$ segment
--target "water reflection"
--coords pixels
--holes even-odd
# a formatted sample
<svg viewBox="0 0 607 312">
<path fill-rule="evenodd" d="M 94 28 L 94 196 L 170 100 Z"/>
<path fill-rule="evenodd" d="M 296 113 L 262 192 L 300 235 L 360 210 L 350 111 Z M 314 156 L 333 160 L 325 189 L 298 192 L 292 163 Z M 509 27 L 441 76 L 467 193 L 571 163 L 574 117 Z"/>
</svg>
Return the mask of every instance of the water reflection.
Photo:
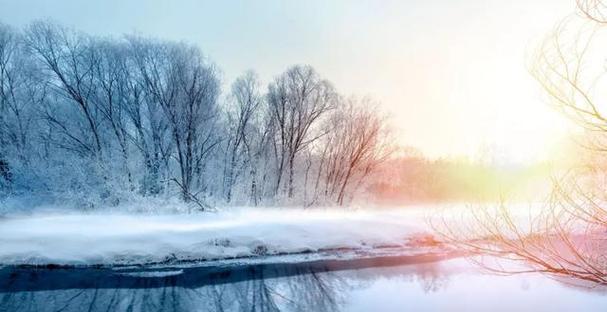
<svg viewBox="0 0 607 312">
<path fill-rule="evenodd" d="M 135 269 L 112 270 L 108 269 L 60 269 L 4 268 L 0 270 L 0 311 L 196 311 L 340 311 L 351 289 L 364 287 L 373 280 L 384 275 L 393 278 L 395 272 L 370 270 L 363 268 L 393 266 L 403 259 L 384 258 L 343 261 L 323 261 L 295 264 L 274 264 L 219 267 L 169 268 L 155 271 Z M 422 281 L 423 288 L 427 291 L 436 290 L 446 279 L 435 267 L 439 264 L 427 264 L 400 269 L 398 274 L 404 278 L 412 278 Z M 423 261 L 431 261 L 434 259 L 416 259 Z"/>
<path fill-rule="evenodd" d="M 509 295 L 522 297 L 530 293 L 528 280 L 516 280 L 513 288 L 501 282 L 500 277 L 482 276 L 463 260 L 435 261 L 439 259 L 414 259 L 425 263 L 410 265 L 397 265 L 404 260 L 395 258 L 382 260 L 322 261 L 299 264 L 274 264 L 215 267 L 169 268 L 158 270 L 124 269 L 120 270 L 100 269 L 44 269 L 6 268 L 0 269 L 0 311 L 283 311 L 350 311 L 389 310 L 400 311 L 407 308 L 417 310 L 453 310 L 454 302 L 459 301 L 466 310 L 479 310 L 497 305 L 489 298 L 485 306 L 478 297 L 466 303 L 466 294 L 487 295 L 487 290 L 493 291 L 501 297 Z M 604 296 L 595 297 L 592 302 L 583 297 L 578 298 L 592 305 L 607 304 Z M 557 290 L 570 296 L 574 290 L 562 286 Z M 559 300 L 570 300 L 571 305 L 577 305 L 571 297 L 561 296 Z M 531 298 L 540 298 L 544 293 L 532 293 Z M 553 289 L 549 286 L 541 285 L 543 291 Z M 507 308 L 507 304 L 500 303 L 498 307 Z M 513 293 L 512 288 L 522 291 Z M 475 271 L 470 276 L 465 273 Z"/>
</svg>

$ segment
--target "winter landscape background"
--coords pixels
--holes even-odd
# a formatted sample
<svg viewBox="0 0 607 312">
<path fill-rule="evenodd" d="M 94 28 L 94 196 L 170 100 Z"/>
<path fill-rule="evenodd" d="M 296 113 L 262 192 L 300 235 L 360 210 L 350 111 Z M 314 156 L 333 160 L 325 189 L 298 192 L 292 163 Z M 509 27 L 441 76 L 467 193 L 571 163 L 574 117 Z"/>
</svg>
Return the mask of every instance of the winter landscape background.
<svg viewBox="0 0 607 312">
<path fill-rule="evenodd" d="M 239 1 L 222 3 L 183 1 L 170 5 L 159 0 L 143 3 L 83 3 L 67 0 L 51 4 L 37 0 L 14 2 L 0 0 L 0 311 L 103 311 L 194 311 L 275 311 L 436 310 L 542 310 L 558 302 L 558 309 L 603 310 L 605 305 L 607 204 L 605 158 L 607 131 L 604 103 L 607 6 L 597 0 L 477 1 L 332 1 L 243 3 Z"/>
</svg>

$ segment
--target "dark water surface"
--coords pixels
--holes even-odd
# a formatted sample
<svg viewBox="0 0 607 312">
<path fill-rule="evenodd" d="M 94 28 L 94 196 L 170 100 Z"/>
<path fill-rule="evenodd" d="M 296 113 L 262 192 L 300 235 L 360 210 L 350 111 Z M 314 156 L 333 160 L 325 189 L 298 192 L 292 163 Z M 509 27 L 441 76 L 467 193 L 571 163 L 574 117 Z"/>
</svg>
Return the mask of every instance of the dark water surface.
<svg viewBox="0 0 607 312">
<path fill-rule="evenodd" d="M 536 274 L 501 276 L 488 275 L 463 259 L 444 260 L 434 256 L 417 256 L 406 258 L 400 257 L 373 259 L 319 261 L 304 263 L 278 263 L 270 264 L 188 267 L 165 267 L 158 269 L 124 268 L 118 269 L 29 268 L 7 267 L 0 269 L 0 311 L 310 311 L 607 311 L 607 297 L 601 290 L 576 287 Z"/>
</svg>

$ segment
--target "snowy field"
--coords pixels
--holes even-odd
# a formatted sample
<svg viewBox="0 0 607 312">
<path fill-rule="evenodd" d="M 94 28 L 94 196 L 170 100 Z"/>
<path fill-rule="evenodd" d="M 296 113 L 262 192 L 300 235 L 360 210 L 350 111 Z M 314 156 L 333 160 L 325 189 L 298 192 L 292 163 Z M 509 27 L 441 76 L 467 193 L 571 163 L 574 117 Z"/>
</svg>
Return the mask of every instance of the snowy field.
<svg viewBox="0 0 607 312">
<path fill-rule="evenodd" d="M 0 264 L 58 264 L 73 265 L 118 264 L 122 265 L 139 264 L 166 264 L 231 259 L 247 259 L 288 254 L 312 255 L 329 251 L 358 252 L 366 254 L 384 253 L 388 250 L 400 253 L 415 252 L 416 248 L 428 237 L 429 229 L 425 221 L 428 210 L 420 207 L 407 209 L 351 210 L 317 209 L 313 210 L 273 209 L 245 209 L 214 213 L 174 214 L 161 215 L 101 213 L 92 214 L 58 213 L 49 212 L 18 216 L 8 216 L 0 219 Z"/>
</svg>

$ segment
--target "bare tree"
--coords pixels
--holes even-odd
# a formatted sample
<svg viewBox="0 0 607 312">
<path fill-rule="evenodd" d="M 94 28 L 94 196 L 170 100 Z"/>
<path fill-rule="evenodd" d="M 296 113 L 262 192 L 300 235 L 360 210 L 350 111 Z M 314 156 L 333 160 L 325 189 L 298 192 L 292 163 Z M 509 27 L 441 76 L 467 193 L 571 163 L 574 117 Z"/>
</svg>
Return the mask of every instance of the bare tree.
<svg viewBox="0 0 607 312">
<path fill-rule="evenodd" d="M 318 171 L 315 184 L 315 201 L 321 196 L 330 198 L 338 204 L 343 206 L 349 194 L 353 196 L 356 191 L 365 180 L 379 165 L 389 157 L 393 150 L 385 120 L 378 112 L 377 105 L 367 98 L 361 100 L 353 98 L 341 99 L 339 109 L 334 112 L 326 122 L 324 131 L 326 134 L 317 146 L 319 157 Z M 321 182 L 325 186 L 320 189 Z"/>
<path fill-rule="evenodd" d="M 35 22 L 28 29 L 26 36 L 26 41 L 29 48 L 42 64 L 45 71 L 48 75 L 48 83 L 57 95 L 77 108 L 79 115 L 84 121 L 84 126 L 77 123 L 71 127 L 69 121 L 57 115 L 55 107 L 49 107 L 46 112 L 46 120 L 61 134 L 64 141 L 56 143 L 66 149 L 90 156 L 100 161 L 103 155 L 103 146 L 100 128 L 101 116 L 91 100 L 96 88 L 93 73 L 94 68 L 100 60 L 100 55 L 91 45 L 91 38 L 85 36 L 48 22 Z"/>
<path fill-rule="evenodd" d="M 169 122 L 165 116 L 157 96 L 152 88 L 157 85 L 154 81 L 160 78 L 163 73 L 160 66 L 166 56 L 164 46 L 139 37 L 128 37 L 128 55 L 125 74 L 129 75 L 126 86 L 127 90 L 125 104 L 125 109 L 134 131 L 129 137 L 142 156 L 145 167 L 145 172 L 141 188 L 141 193 L 155 195 L 161 192 L 161 180 L 169 180 L 169 159 L 173 144 L 170 139 Z"/>
<path fill-rule="evenodd" d="M 220 83 L 216 67 L 204 57 L 199 49 L 190 45 L 133 36 L 117 39 L 86 35 L 47 21 L 36 21 L 22 32 L 0 25 L 0 177 L 3 188 L 11 180 L 18 180 L 22 188 L 57 194 L 74 192 L 90 201 L 83 203 L 92 206 L 99 200 L 116 204 L 136 191 L 143 196 L 171 195 L 175 191 L 184 201 L 192 201 L 206 209 L 213 200 L 224 200 L 228 203 L 247 202 L 256 205 L 285 196 L 293 202 L 296 189 L 302 185 L 303 200 L 308 204 L 308 185 L 314 181 L 315 204 L 323 186 L 330 183 L 331 196 L 336 203 L 344 205 L 386 154 L 383 137 L 385 123 L 366 104 L 343 106 L 341 111 L 335 110 L 341 98 L 328 81 L 323 79 L 309 66 L 293 66 L 274 79 L 263 95 L 260 81 L 254 73 L 248 72 L 234 81 L 228 101 L 220 100 Z"/>
<path fill-rule="evenodd" d="M 440 234 L 462 250 L 524 263 L 527 267 L 510 269 L 499 264 L 482 261 L 481 265 L 495 272 L 507 274 L 530 272 L 541 272 L 560 277 L 572 278 L 592 285 L 607 285 L 607 261 L 604 254 L 607 225 L 607 215 L 605 190 L 607 174 L 604 154 L 607 135 L 607 121 L 604 111 L 604 79 L 606 71 L 602 63 L 605 52 L 601 44 L 604 32 L 604 5 L 602 1 L 580 0 L 578 4 L 580 9 L 589 20 L 581 20 L 577 17 L 570 17 L 561 22 L 547 38 L 538 50 L 532 72 L 553 105 L 586 131 L 586 139 L 582 145 L 584 152 L 590 155 L 587 162 L 554 177 L 552 190 L 545 206 L 522 215 L 503 203 L 494 209 L 475 207 L 466 218 L 434 224 Z M 581 152 L 579 159 L 584 158 Z"/>
<path fill-rule="evenodd" d="M 205 162 L 213 149 L 219 141 L 214 129 L 217 116 L 217 99 L 219 92 L 219 84 L 214 68 L 206 63 L 198 49 L 181 44 L 159 46 L 153 53 L 160 53 L 160 57 L 140 60 L 139 66 L 150 98 L 159 104 L 168 119 L 175 146 L 175 156 L 179 169 L 179 179 L 171 178 L 181 189 L 182 198 L 187 201 L 192 200 L 198 201 L 194 190 L 196 186 L 203 186 L 203 178 Z"/>
<path fill-rule="evenodd" d="M 6 157 L 9 152 L 9 147 L 19 160 L 26 165 L 30 158 L 27 153 L 31 153 L 33 125 L 37 110 L 42 104 L 46 98 L 46 88 L 39 77 L 37 68 L 31 63 L 25 47 L 22 35 L 16 31 L 6 26 L 0 25 L 0 174 L 6 181 L 11 180 L 10 169 Z"/>
<path fill-rule="evenodd" d="M 295 168 L 295 163 L 300 152 L 325 134 L 313 128 L 323 116 L 335 106 L 336 94 L 331 85 L 325 80 L 321 79 L 311 66 L 293 66 L 275 80 L 268 88 L 268 102 L 273 124 L 276 130 L 274 139 L 277 162 L 277 168 L 275 192 L 277 194 L 283 182 L 283 177 L 286 173 L 288 179 L 286 186 L 288 198 L 292 198 L 294 190 L 293 183 Z"/>
<path fill-rule="evenodd" d="M 12 143 L 18 146 L 21 142 L 17 134 L 11 133 L 12 128 L 8 117 L 9 111 L 18 116 L 20 111 L 15 97 L 16 81 L 16 68 L 14 62 L 17 53 L 19 45 L 16 32 L 4 25 L 0 25 L 0 178 L 7 183 L 11 181 L 11 175 L 10 170 L 6 156 L 7 153 L 6 148 Z M 1 186 L 5 183 L 0 183 Z"/>
<path fill-rule="evenodd" d="M 91 100 L 109 128 L 115 139 L 109 142 L 116 142 L 122 159 L 122 174 L 126 174 L 128 182 L 129 189 L 133 189 L 133 180 L 131 171 L 129 167 L 129 150 L 130 144 L 129 135 L 129 121 L 127 111 L 128 103 L 131 99 L 130 94 L 129 76 L 128 72 L 126 47 L 125 44 L 112 42 L 108 40 L 100 40 L 92 43 L 92 48 L 99 54 L 99 58 L 92 68 L 92 79 L 96 86 L 95 92 L 90 96 Z"/>
<path fill-rule="evenodd" d="M 584 16 L 595 22 L 602 23 L 607 23 L 607 4 L 602 0 L 576 0 L 578 7 Z"/>
<path fill-rule="evenodd" d="M 565 184 L 558 183 L 562 187 L 556 187 L 549 204 L 540 211 L 531 210 L 524 214 L 518 215 L 507 205 L 503 203 L 496 207 L 474 207 L 470 212 L 457 219 L 444 218 L 440 222 L 434 221 L 433 227 L 442 239 L 452 244 L 459 250 L 475 256 L 472 260 L 492 272 L 500 274 L 514 274 L 536 272 L 588 282 L 601 285 L 607 285 L 607 269 L 603 252 L 605 247 L 604 234 L 605 226 L 604 211 L 598 206 L 592 207 L 581 201 L 574 204 L 569 201 L 581 194 L 562 188 Z M 523 264 L 522 267 L 503 263 L 483 256 L 489 256 L 510 262 Z M 600 210 L 601 216 L 591 213 Z"/>
<path fill-rule="evenodd" d="M 236 79 L 232 86 L 232 98 L 231 102 L 227 108 L 227 128 L 229 132 L 226 147 L 226 154 L 224 174 L 224 185 L 226 200 L 229 203 L 232 199 L 233 188 L 237 179 L 241 172 L 245 163 L 251 166 L 251 176 L 255 176 L 256 164 L 252 165 L 253 159 L 252 143 L 254 132 L 251 128 L 256 126 L 259 121 L 259 109 L 262 103 L 262 97 L 259 91 L 260 85 L 257 75 L 253 72 L 249 71 L 242 76 Z M 252 192 L 254 192 L 255 184 L 252 184 Z"/>
</svg>

